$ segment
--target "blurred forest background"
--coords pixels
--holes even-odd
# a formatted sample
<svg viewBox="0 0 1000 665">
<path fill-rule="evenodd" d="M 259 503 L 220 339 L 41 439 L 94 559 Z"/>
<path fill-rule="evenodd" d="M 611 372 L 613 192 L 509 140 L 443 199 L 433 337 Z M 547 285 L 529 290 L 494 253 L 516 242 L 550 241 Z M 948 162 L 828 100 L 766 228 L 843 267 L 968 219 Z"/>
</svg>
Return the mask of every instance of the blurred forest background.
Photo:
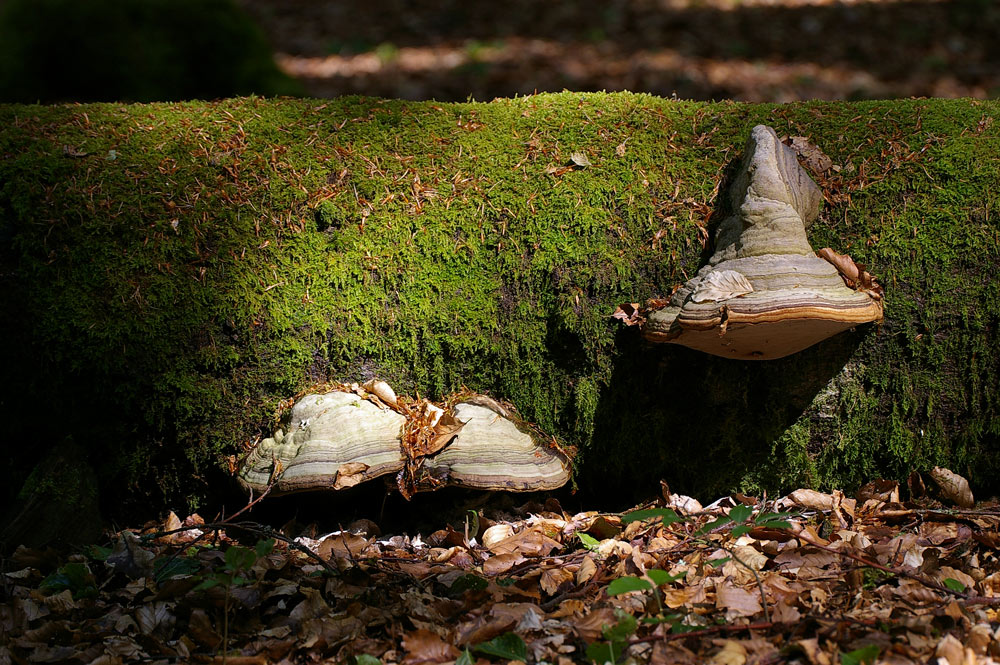
<svg viewBox="0 0 1000 665">
<path fill-rule="evenodd" d="M 628 90 L 698 100 L 723 99 L 781 102 L 805 99 L 863 99 L 919 96 L 988 98 L 1000 96 L 1000 0 L 607 0 L 599 3 L 577 0 L 143 0 L 0 0 L 0 101 L 142 101 L 216 98 L 243 94 L 333 96 L 349 94 L 456 101 L 564 90 Z"/>
</svg>

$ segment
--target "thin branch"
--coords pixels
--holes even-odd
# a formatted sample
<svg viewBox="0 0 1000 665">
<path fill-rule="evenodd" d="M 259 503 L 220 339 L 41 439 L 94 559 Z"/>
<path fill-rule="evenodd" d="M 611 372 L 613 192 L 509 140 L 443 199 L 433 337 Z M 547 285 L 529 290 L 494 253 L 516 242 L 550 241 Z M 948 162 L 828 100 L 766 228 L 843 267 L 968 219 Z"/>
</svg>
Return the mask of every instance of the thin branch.
<svg viewBox="0 0 1000 665">
<path fill-rule="evenodd" d="M 727 624 L 723 625 L 713 626 L 702 629 L 685 632 L 639 638 L 632 638 L 628 640 L 629 645 L 661 641 L 672 641 L 690 638 L 697 638 L 718 633 L 739 632 L 757 630 L 764 630 L 787 624 L 772 622 L 769 621 L 750 624 L 740 625 Z"/>
</svg>

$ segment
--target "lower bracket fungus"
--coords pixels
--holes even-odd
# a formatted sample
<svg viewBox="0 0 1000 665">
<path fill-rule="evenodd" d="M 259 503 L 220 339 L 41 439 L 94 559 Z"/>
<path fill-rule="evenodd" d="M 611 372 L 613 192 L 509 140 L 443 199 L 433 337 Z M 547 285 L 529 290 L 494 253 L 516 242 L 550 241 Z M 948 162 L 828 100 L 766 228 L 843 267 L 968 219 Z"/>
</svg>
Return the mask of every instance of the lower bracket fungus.
<svg viewBox="0 0 1000 665">
<path fill-rule="evenodd" d="M 824 248 L 818 257 L 808 242 L 805 229 L 818 218 L 822 192 L 798 163 L 794 152 L 781 142 L 772 128 L 757 125 L 751 132 L 740 169 L 728 192 L 733 214 L 722 221 L 715 235 L 715 250 L 706 265 L 671 297 L 668 305 L 650 313 L 642 324 L 643 336 L 650 341 L 675 343 L 723 357 L 739 359 L 775 359 L 790 355 L 859 324 L 882 320 L 882 289 L 870 275 L 848 257 Z"/>
<path fill-rule="evenodd" d="M 385 382 L 371 381 L 362 386 L 355 384 L 339 386 L 328 392 L 309 394 L 297 399 L 286 416 L 284 425 L 251 449 L 238 469 L 239 483 L 249 491 L 283 494 L 313 490 L 340 490 L 377 477 L 394 473 L 397 487 L 404 496 L 449 485 L 480 489 L 519 491 L 553 490 L 565 484 L 570 478 L 570 456 L 517 418 L 511 409 L 486 396 L 467 393 L 458 394 L 442 404 L 399 398 Z"/>
</svg>

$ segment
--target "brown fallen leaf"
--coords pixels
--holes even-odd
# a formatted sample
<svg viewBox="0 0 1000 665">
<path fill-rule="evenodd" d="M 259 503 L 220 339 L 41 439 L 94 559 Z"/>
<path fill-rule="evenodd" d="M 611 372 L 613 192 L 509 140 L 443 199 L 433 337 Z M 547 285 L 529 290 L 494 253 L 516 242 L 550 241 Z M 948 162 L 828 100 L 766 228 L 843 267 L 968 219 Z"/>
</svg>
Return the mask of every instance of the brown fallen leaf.
<svg viewBox="0 0 1000 665">
<path fill-rule="evenodd" d="M 583 584 L 590 580 L 595 574 L 597 570 L 597 567 L 592 556 L 588 554 L 581 563 L 579 568 L 576 573 L 576 584 Z"/>
<path fill-rule="evenodd" d="M 483 573 L 489 576 L 496 576 L 506 572 L 515 565 L 525 560 L 519 553 L 510 552 L 493 556 L 486 560 L 482 565 Z"/>
<path fill-rule="evenodd" d="M 429 439 L 426 448 L 421 454 L 428 455 L 433 455 L 441 450 L 457 436 L 459 432 L 463 427 L 464 423 L 456 419 L 452 413 L 448 412 L 442 416 L 435 425 L 433 430 L 433 434 Z"/>
<path fill-rule="evenodd" d="M 900 499 L 899 492 L 899 483 L 895 481 L 880 479 L 864 484 L 858 491 L 856 495 L 857 500 L 862 504 L 869 500 L 875 500 L 887 503 L 898 503 Z"/>
<path fill-rule="evenodd" d="M 798 136 L 787 137 L 783 142 L 794 150 L 805 166 L 816 174 L 821 175 L 833 167 L 833 161 L 821 149 L 809 141 L 806 137 Z"/>
<path fill-rule="evenodd" d="M 424 629 L 419 629 L 408 633 L 402 638 L 402 646 L 406 653 L 402 663 L 406 665 L 421 665 L 427 663 L 442 663 L 456 660 L 461 653 L 454 645 L 444 642 L 441 637 L 434 633 Z"/>
<path fill-rule="evenodd" d="M 562 566 L 558 567 L 547 568 L 542 572 L 539 582 L 541 587 L 546 594 L 550 595 L 555 595 L 561 585 L 574 579 L 574 574 L 565 567 Z"/>
<path fill-rule="evenodd" d="M 931 478 L 940 489 L 941 498 L 964 508 L 972 508 L 975 504 L 973 496 L 967 480 L 963 477 L 943 467 L 934 467 L 929 474 Z"/>
<path fill-rule="evenodd" d="M 827 247 L 816 252 L 816 254 L 836 267 L 846 285 L 850 288 L 866 293 L 876 300 L 882 300 L 884 296 L 884 289 L 870 273 L 866 272 L 864 264 L 857 264 L 849 255 L 841 254 Z"/>
<path fill-rule="evenodd" d="M 617 624 L 617 620 L 613 608 L 603 607 L 598 609 L 593 610 L 583 618 L 574 620 L 570 623 L 579 637 L 589 642 L 602 637 L 602 633 L 604 625 L 613 626 Z"/>
<path fill-rule="evenodd" d="M 364 549 L 368 546 L 368 539 L 362 536 L 356 534 L 345 532 L 341 532 L 328 536 L 320 542 L 317 553 L 324 559 L 329 559 L 333 556 L 339 557 L 345 559 L 353 559 L 359 557 Z"/>
<path fill-rule="evenodd" d="M 747 653 L 745 648 L 738 642 L 734 640 L 726 640 L 723 645 L 723 648 L 713 656 L 709 662 L 710 665 L 744 665 L 747 659 Z"/>
<path fill-rule="evenodd" d="M 511 630 L 516 626 L 518 621 L 516 617 L 508 615 L 498 616 L 490 614 L 479 616 L 473 621 L 460 627 L 457 645 L 477 644 L 488 641 Z"/>
<path fill-rule="evenodd" d="M 530 529 L 526 529 L 495 544 L 491 549 L 495 554 L 516 553 L 525 556 L 546 556 L 556 549 L 560 548 L 561 544 L 543 533 Z"/>
<path fill-rule="evenodd" d="M 646 319 L 640 312 L 639 303 L 626 303 L 619 306 L 611 316 L 616 319 L 620 320 L 627 326 L 642 325 Z"/>
<path fill-rule="evenodd" d="M 946 634 L 938 643 L 934 654 L 937 658 L 939 664 L 942 660 L 949 665 L 963 665 L 966 663 L 964 649 L 960 641 L 950 634 Z"/>
<path fill-rule="evenodd" d="M 358 462 L 341 464 L 336 473 L 336 478 L 334 484 L 334 489 L 342 489 L 354 486 L 365 480 L 364 472 L 369 469 L 369 465 Z"/>
<path fill-rule="evenodd" d="M 834 505 L 834 496 L 809 489 L 799 489 L 789 493 L 788 498 L 794 504 L 815 510 L 827 511 L 832 509 Z"/>
<path fill-rule="evenodd" d="M 742 617 L 749 617 L 757 614 L 762 611 L 759 592 L 751 592 L 734 584 L 730 580 L 725 580 L 720 584 L 716 585 L 716 606 L 721 609 L 725 609 L 729 618 Z"/>
<path fill-rule="evenodd" d="M 174 531 L 181 528 L 182 524 L 175 512 L 170 511 L 164 523 L 163 530 L 166 531 Z M 162 540 L 169 543 L 178 542 L 179 538 L 182 534 L 178 533 L 174 533 L 162 537 Z"/>
</svg>

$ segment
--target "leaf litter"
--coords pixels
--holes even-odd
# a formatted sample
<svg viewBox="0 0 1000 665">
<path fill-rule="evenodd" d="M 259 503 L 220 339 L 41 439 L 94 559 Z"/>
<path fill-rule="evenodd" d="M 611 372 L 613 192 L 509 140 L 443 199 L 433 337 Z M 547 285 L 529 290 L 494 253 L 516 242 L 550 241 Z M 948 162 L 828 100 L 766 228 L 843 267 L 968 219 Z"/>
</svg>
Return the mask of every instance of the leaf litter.
<svg viewBox="0 0 1000 665">
<path fill-rule="evenodd" d="M 565 512 L 555 499 L 525 506 L 516 518 L 496 519 L 472 510 L 458 528 L 448 524 L 429 534 L 380 535 L 375 523 L 361 521 L 352 528 L 313 538 L 246 521 L 206 523 L 196 515 L 118 532 L 108 544 L 66 556 L 20 547 L 4 562 L 0 663 L 400 663 L 406 665 L 446 663 L 711 663 L 721 665 L 792 662 L 805 664 L 930 662 L 951 665 L 998 662 L 1000 658 L 1000 507 L 995 500 L 976 505 L 963 478 L 944 468 L 929 473 L 941 490 L 936 497 L 926 494 L 924 481 L 914 473 L 906 487 L 884 479 L 867 484 L 854 497 L 802 488 L 776 500 L 733 495 L 703 507 L 692 498 L 669 494 L 627 513 Z"/>
</svg>

